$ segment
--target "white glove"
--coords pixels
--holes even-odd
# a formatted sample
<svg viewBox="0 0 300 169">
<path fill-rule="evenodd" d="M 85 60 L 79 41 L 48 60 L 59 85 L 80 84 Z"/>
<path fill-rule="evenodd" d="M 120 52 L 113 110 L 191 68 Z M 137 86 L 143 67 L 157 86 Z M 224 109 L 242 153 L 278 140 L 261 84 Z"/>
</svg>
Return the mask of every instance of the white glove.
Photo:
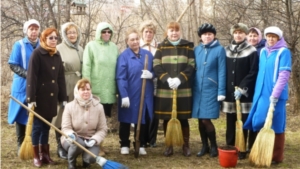
<svg viewBox="0 0 300 169">
<path fill-rule="evenodd" d="M 150 71 L 146 70 L 142 70 L 143 74 L 142 72 L 141 78 L 146 79 L 152 79 L 153 75 Z"/>
<path fill-rule="evenodd" d="M 88 141 L 86 140 L 84 140 L 85 145 L 88 147 L 93 147 L 95 145 L 96 141 L 93 139 L 92 139 Z"/>
<path fill-rule="evenodd" d="M 172 78 L 168 78 L 167 81 L 170 88 L 171 88 L 171 84 L 173 83 L 173 79 Z"/>
<path fill-rule="evenodd" d="M 107 160 L 104 158 L 100 156 L 97 156 L 96 159 L 96 163 L 100 165 L 102 167 L 106 164 Z"/>
<path fill-rule="evenodd" d="M 30 102 L 32 103 L 28 103 L 28 108 L 31 109 L 32 109 L 33 105 L 34 107 L 38 107 L 36 105 L 36 102 Z"/>
<path fill-rule="evenodd" d="M 217 98 L 218 101 L 223 101 L 226 97 L 222 95 L 219 95 Z"/>
<path fill-rule="evenodd" d="M 270 104 L 271 102 L 274 106 L 275 107 L 278 101 L 278 98 L 276 98 L 272 96 L 270 96 L 269 100 L 270 98 Z"/>
<path fill-rule="evenodd" d="M 72 133 L 68 134 L 68 137 L 66 139 L 66 140 L 69 144 L 73 144 L 74 142 L 75 139 L 76 141 L 76 136 Z"/>
<path fill-rule="evenodd" d="M 129 108 L 130 104 L 129 97 L 124 97 L 126 98 L 122 98 L 122 102 L 121 107 L 128 108 Z"/>
<path fill-rule="evenodd" d="M 238 89 L 236 89 L 234 93 L 235 100 L 239 100 L 241 98 L 242 94 L 242 92 Z"/>
<path fill-rule="evenodd" d="M 64 107 L 67 103 L 67 101 L 63 101 L 61 104 L 61 107 Z"/>
<path fill-rule="evenodd" d="M 172 84 L 168 86 L 173 89 L 177 89 L 178 87 L 181 83 L 182 82 L 178 79 L 180 78 L 175 77 L 177 78 L 173 78 L 171 83 Z"/>
</svg>

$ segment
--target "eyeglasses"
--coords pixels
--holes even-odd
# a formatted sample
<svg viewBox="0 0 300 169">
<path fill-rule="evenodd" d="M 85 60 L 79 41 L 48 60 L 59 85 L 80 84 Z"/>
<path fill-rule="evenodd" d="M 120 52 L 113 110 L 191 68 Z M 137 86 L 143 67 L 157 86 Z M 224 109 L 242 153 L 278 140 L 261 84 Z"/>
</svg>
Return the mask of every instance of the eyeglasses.
<svg viewBox="0 0 300 169">
<path fill-rule="evenodd" d="M 56 36 L 51 36 L 47 38 L 50 40 L 54 40 L 52 39 L 58 40 L 58 37 Z"/>
<path fill-rule="evenodd" d="M 113 32 L 109 30 L 110 31 L 106 31 L 104 30 L 100 32 L 103 34 L 107 33 L 110 34 Z"/>
</svg>

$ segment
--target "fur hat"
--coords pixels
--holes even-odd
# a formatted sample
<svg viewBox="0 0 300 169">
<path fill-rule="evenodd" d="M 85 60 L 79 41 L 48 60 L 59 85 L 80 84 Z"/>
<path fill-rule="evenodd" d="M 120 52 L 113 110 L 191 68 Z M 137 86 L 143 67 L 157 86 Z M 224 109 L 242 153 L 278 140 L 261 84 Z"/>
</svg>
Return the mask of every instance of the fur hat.
<svg viewBox="0 0 300 169">
<path fill-rule="evenodd" d="M 37 20 L 33 19 L 31 19 L 27 21 L 24 23 L 23 29 L 23 33 L 26 34 L 27 34 L 27 31 L 31 24 L 32 25 L 37 25 L 40 29 L 40 24 Z"/>
<path fill-rule="evenodd" d="M 215 28 L 212 24 L 206 23 L 202 24 L 198 29 L 198 34 L 199 38 L 202 34 L 209 32 L 214 33 L 212 34 L 216 35 L 216 29 Z"/>
<path fill-rule="evenodd" d="M 247 25 L 246 25 L 242 23 L 238 23 L 234 25 L 233 25 L 230 30 L 230 34 L 233 35 L 234 32 L 238 30 L 244 32 L 246 34 L 248 34 L 248 29 Z"/>
<path fill-rule="evenodd" d="M 278 35 L 279 39 L 281 39 L 283 35 L 283 31 L 279 28 L 275 26 L 270 26 L 272 27 L 269 27 L 264 30 L 264 35 L 266 39 L 266 35 L 269 33 L 272 33 Z"/>
</svg>

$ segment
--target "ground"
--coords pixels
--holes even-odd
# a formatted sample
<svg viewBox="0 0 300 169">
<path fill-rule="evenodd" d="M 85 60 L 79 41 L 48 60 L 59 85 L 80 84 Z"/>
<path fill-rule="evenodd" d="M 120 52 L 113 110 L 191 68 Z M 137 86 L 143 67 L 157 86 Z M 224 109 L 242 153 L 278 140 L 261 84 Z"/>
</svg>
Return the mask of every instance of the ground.
<svg viewBox="0 0 300 169">
<path fill-rule="evenodd" d="M 160 126 L 157 137 L 157 148 L 146 148 L 148 154 L 145 156 L 139 156 L 139 158 L 135 158 L 133 152 L 133 148 L 131 147 L 130 155 L 120 155 L 119 150 L 120 152 L 118 133 L 118 123 L 116 119 L 116 111 L 114 108 L 113 117 L 109 121 L 110 132 L 108 134 L 105 140 L 104 146 L 110 152 L 104 157 L 110 160 L 119 162 L 127 166 L 131 169 L 152 169 L 156 168 L 167 169 L 193 169 L 206 168 L 204 169 L 213 168 L 221 168 L 218 157 L 212 158 L 207 155 L 203 157 L 196 157 L 197 152 L 201 149 L 201 142 L 197 126 L 197 120 L 193 119 L 190 119 L 191 136 L 190 141 L 190 145 L 192 156 L 190 157 L 184 157 L 180 147 L 176 147 L 175 150 L 174 155 L 170 157 L 164 157 L 162 154 L 164 150 L 164 136 Z M 23 161 L 18 158 L 16 153 L 17 151 L 17 147 L 15 130 L 15 126 L 7 124 L 7 97 L 2 97 L 6 93 L 4 88 L 2 88 L 1 113 L 1 169 L 29 169 L 34 168 L 31 160 L 27 161 Z M 300 117 L 299 113 L 288 113 L 287 118 L 286 138 L 284 156 L 285 154 L 284 162 L 278 165 L 272 165 L 271 168 L 300 168 L 300 129 L 299 125 Z M 67 161 L 58 158 L 56 154 L 56 144 L 54 136 L 54 130 L 51 128 L 50 137 L 50 151 L 52 159 L 58 163 L 57 165 L 53 166 L 44 165 L 40 168 L 49 168 L 58 169 L 67 168 Z M 218 145 L 225 145 L 225 116 L 222 112 L 219 119 L 212 121 L 216 125 Z M 255 167 L 250 165 L 249 160 L 239 160 L 237 164 L 236 168 L 250 169 Z M 98 164 L 93 164 L 91 169 L 101 168 Z M 78 165 L 81 166 L 81 159 L 78 159 Z M 131 134 L 131 140 L 133 140 L 133 136 Z"/>
</svg>

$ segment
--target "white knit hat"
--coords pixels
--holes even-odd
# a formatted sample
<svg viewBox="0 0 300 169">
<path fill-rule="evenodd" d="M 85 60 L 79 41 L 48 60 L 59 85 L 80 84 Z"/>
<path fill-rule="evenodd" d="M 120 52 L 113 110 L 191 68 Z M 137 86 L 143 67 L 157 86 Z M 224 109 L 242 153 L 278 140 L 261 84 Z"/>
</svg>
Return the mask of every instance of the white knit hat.
<svg viewBox="0 0 300 169">
<path fill-rule="evenodd" d="M 26 34 L 27 34 L 27 31 L 30 25 L 37 25 L 40 29 L 40 24 L 37 20 L 33 19 L 31 19 L 27 21 L 24 23 L 23 29 L 23 33 Z"/>
<path fill-rule="evenodd" d="M 269 27 L 264 30 L 264 35 L 266 39 L 266 35 L 269 33 L 272 33 L 278 35 L 279 39 L 281 39 L 283 35 L 283 31 L 279 28 L 275 26 L 270 26 L 272 27 Z"/>
</svg>

